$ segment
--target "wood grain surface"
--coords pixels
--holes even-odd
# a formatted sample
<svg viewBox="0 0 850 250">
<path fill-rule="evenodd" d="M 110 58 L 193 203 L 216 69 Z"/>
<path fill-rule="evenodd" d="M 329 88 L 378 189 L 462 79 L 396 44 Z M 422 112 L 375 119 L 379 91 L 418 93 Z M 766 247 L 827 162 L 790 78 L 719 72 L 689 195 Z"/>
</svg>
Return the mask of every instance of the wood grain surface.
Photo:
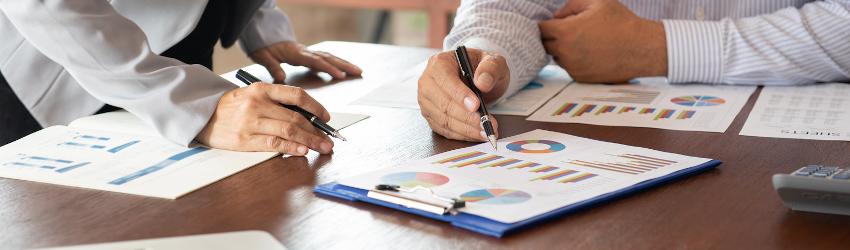
<svg viewBox="0 0 850 250">
<path fill-rule="evenodd" d="M 771 184 L 772 174 L 790 172 L 805 164 L 850 165 L 850 142 L 762 138 L 737 135 L 759 93 L 757 91 L 726 133 L 687 132 L 658 129 L 530 122 L 519 116 L 498 116 L 503 136 L 509 136 L 540 128 L 600 140 L 719 160 L 725 162 L 716 169 L 568 215 L 500 239 L 481 235 L 428 219 L 381 207 L 316 196 L 311 189 L 316 185 L 475 144 L 449 140 L 431 132 L 418 110 L 347 105 L 352 101 L 399 73 L 425 60 L 431 54 L 429 50 L 357 43 L 325 42 L 311 48 L 332 52 L 361 66 L 365 73 L 363 77 L 331 82 L 327 76 L 316 76 L 299 67 L 288 67 L 290 83 L 304 87 L 330 110 L 368 114 L 372 117 L 341 131 L 350 141 L 336 143 L 335 154 L 321 156 L 313 152 L 306 157 L 275 158 L 175 200 L 152 198 L 0 178 L 0 249 L 15 249 L 80 244 L 244 230 L 265 230 L 291 249 L 496 249 L 717 249 L 846 249 L 850 233 L 850 217 L 789 211 L 782 205 Z"/>
</svg>

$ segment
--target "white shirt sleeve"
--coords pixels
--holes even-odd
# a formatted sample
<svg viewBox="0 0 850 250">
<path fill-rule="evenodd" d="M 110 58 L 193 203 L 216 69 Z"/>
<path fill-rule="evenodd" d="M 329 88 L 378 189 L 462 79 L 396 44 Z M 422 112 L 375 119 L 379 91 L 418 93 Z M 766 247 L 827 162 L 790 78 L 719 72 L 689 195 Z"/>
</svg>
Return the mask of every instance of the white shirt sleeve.
<svg viewBox="0 0 850 250">
<path fill-rule="evenodd" d="M 294 31 L 287 15 L 279 9 L 278 9 L 274 0 L 265 0 L 253 16 L 242 32 L 239 38 L 242 47 L 246 53 L 250 53 L 256 50 L 270 45 L 275 43 L 289 41 L 295 41 Z"/>
<path fill-rule="evenodd" d="M 166 138 L 178 144 L 188 145 L 205 126 L 215 109 L 221 95 L 236 86 L 200 65 L 187 65 L 177 60 L 157 55 L 151 51 L 144 33 L 136 24 L 118 13 L 107 1 L 27 0 L 0 0 L 0 9 L 19 32 L 28 42 L 51 60 L 62 66 L 90 94 L 103 102 L 126 109 L 153 127 Z"/>
<path fill-rule="evenodd" d="M 697 82 L 710 83 L 786 85 L 833 81 L 847 81 L 850 77 L 850 0 L 828 0 L 809 3 L 800 8 L 786 8 L 770 14 L 734 20 L 728 18 L 717 21 L 664 20 L 668 50 L 668 80 L 676 83 Z"/>
<path fill-rule="evenodd" d="M 506 92 L 497 102 L 515 93 L 533 79 L 537 74 L 549 61 L 541 41 L 538 26 L 539 21 L 551 19 L 557 9 L 563 5 L 563 1 L 547 0 L 471 0 L 462 1 L 454 21 L 454 27 L 444 42 L 444 48 L 450 51 L 460 45 L 496 53 L 505 57 L 510 71 L 510 82 Z"/>
</svg>

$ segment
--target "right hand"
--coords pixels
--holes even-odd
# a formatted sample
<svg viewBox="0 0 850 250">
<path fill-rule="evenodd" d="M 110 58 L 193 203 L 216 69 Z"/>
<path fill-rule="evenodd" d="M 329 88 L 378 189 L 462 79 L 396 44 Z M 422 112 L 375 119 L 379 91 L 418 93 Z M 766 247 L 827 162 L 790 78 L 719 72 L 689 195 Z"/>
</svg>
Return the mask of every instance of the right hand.
<svg viewBox="0 0 850 250">
<path fill-rule="evenodd" d="M 279 104 L 289 104 L 298 106 L 314 114 L 327 123 L 330 119 L 329 112 L 301 88 L 289 86 L 264 83 L 254 83 L 247 87 L 235 89 L 226 93 L 220 98 L 215 111 L 208 123 L 198 135 L 197 140 L 211 147 L 239 151 L 255 151 L 278 152 L 298 156 L 306 155 L 309 148 L 324 154 L 331 153 L 334 143 L 328 136 L 313 126 L 308 120 L 298 113 L 283 107 Z"/>
<path fill-rule="evenodd" d="M 480 123 L 480 116 L 477 111 L 481 104 L 476 96 L 463 82 L 460 77 L 460 72 L 454 51 L 446 51 L 432 56 L 418 83 L 418 100 L 422 114 L 433 131 L 450 139 L 470 141 L 487 141 Z M 502 56 L 477 49 L 467 48 L 470 61 L 474 68 L 474 83 L 481 92 L 485 103 L 495 101 L 504 94 L 508 86 L 510 75 L 506 60 Z M 493 124 L 495 131 L 498 135 L 498 124 L 495 118 L 491 116 L 490 119 Z"/>
</svg>

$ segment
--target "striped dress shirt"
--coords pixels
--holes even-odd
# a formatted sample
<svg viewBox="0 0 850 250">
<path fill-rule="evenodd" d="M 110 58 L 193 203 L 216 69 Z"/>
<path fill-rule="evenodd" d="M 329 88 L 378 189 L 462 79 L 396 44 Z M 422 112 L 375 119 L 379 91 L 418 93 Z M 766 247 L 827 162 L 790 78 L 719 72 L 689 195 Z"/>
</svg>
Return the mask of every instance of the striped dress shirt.
<svg viewBox="0 0 850 250">
<path fill-rule="evenodd" d="M 621 2 L 640 17 L 662 21 L 666 34 L 668 61 L 668 81 L 672 83 L 691 83 L 789 85 L 831 81 L 848 81 L 850 77 L 850 0 L 809 1 L 805 0 L 622 0 Z M 566 4 L 564 0 L 468 0 L 462 2 L 454 22 L 454 27 L 445 40 L 444 47 L 449 50 L 461 44 L 497 53 L 506 57 L 511 74 L 511 83 L 505 96 L 511 95 L 524 86 L 549 61 L 541 41 L 537 23 L 552 18 L 554 12 Z"/>
</svg>

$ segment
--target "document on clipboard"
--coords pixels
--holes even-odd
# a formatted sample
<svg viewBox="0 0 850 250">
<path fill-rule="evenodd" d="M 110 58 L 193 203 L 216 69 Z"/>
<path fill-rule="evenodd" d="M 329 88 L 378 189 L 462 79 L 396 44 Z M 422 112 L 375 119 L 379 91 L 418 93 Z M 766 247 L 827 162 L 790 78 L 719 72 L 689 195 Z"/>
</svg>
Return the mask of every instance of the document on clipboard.
<svg viewBox="0 0 850 250">
<path fill-rule="evenodd" d="M 456 226 L 493 236 L 500 237 L 511 231 L 588 206 L 717 166 L 719 161 L 600 141 L 544 130 L 536 130 L 500 140 L 496 151 L 488 143 L 451 151 L 398 166 L 343 179 L 317 187 L 315 191 L 320 194 L 351 200 L 369 202 L 452 223 Z"/>
</svg>

